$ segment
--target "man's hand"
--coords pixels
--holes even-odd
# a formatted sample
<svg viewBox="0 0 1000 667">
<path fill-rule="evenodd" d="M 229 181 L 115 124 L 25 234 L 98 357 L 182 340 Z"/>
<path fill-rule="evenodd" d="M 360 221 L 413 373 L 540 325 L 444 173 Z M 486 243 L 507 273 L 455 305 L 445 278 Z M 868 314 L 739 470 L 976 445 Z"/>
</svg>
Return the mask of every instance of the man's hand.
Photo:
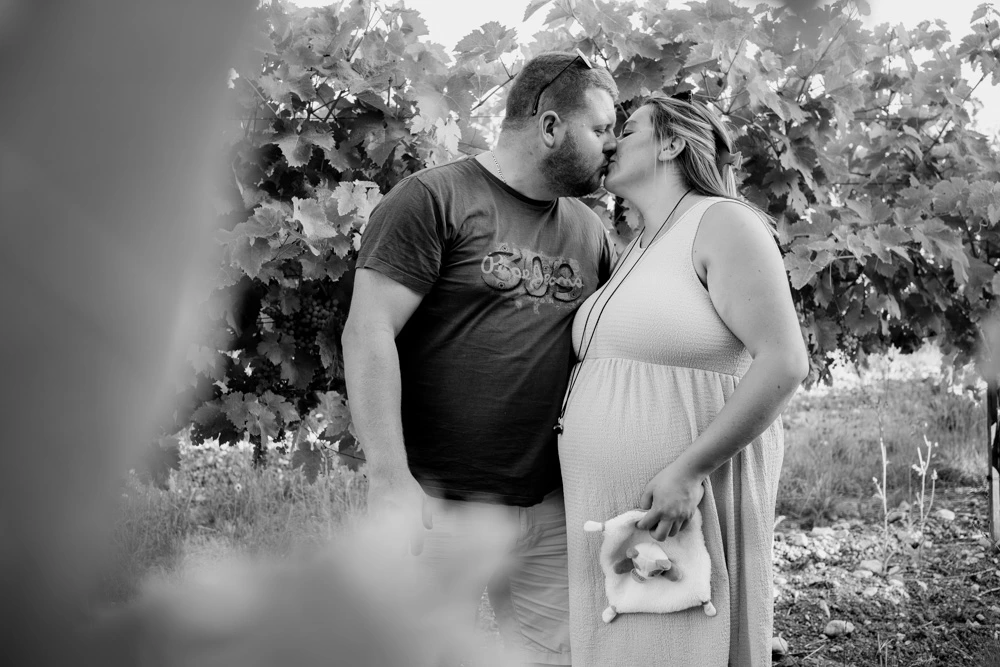
<svg viewBox="0 0 1000 667">
<path fill-rule="evenodd" d="M 433 500 L 424 493 L 420 485 L 408 470 L 391 469 L 382 467 L 372 467 L 367 470 L 368 484 L 368 507 L 370 513 L 396 516 L 402 518 L 404 529 L 409 535 L 411 554 L 418 555 L 422 552 L 425 531 L 433 528 L 432 506 Z"/>
<path fill-rule="evenodd" d="M 637 524 L 637 528 L 650 531 L 651 536 L 658 541 L 662 541 L 668 536 L 674 536 L 683 529 L 694 514 L 704 494 L 703 480 L 686 475 L 677 465 L 668 465 L 646 485 L 640 503 L 640 509 L 650 510 Z"/>
</svg>

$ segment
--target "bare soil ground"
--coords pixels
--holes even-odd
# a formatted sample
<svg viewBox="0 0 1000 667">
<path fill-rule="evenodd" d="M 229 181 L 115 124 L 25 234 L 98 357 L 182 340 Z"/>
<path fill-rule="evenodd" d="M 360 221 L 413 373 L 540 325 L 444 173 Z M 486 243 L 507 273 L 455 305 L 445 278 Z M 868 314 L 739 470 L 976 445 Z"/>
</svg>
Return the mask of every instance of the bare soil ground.
<svg viewBox="0 0 1000 667">
<path fill-rule="evenodd" d="M 951 666 L 1000 667 L 1000 554 L 987 537 L 988 496 L 985 487 L 958 487 L 938 494 L 931 515 L 924 524 L 922 552 L 911 545 L 911 536 L 919 520 L 919 507 L 891 514 L 887 540 L 881 517 L 851 518 L 817 526 L 799 525 L 786 520 L 777 527 L 775 539 L 775 634 L 787 642 L 787 654 L 774 656 L 782 667 L 847 665 L 888 667 Z M 883 561 L 888 553 L 888 570 L 872 573 L 863 566 L 864 561 Z M 941 508 L 955 513 L 953 519 L 934 514 Z M 826 629 L 833 621 L 845 621 L 839 628 Z"/>
</svg>

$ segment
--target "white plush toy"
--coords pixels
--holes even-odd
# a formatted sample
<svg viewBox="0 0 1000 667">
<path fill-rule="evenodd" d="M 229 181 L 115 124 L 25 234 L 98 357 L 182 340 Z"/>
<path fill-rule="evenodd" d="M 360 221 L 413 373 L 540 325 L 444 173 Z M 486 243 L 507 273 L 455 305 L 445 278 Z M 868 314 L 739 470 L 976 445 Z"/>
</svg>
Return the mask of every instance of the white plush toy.
<svg viewBox="0 0 1000 667">
<path fill-rule="evenodd" d="M 701 512 L 697 510 L 683 530 L 661 542 L 654 541 L 647 531 L 638 529 L 635 524 L 647 513 L 642 510 L 631 510 L 604 522 L 587 521 L 583 529 L 588 532 L 602 532 L 604 537 L 600 555 L 600 563 L 605 575 L 606 593 L 609 603 L 601 617 L 608 624 L 620 613 L 670 613 L 701 605 L 707 616 L 715 616 L 717 612 L 711 601 L 711 560 L 704 541 Z"/>
</svg>

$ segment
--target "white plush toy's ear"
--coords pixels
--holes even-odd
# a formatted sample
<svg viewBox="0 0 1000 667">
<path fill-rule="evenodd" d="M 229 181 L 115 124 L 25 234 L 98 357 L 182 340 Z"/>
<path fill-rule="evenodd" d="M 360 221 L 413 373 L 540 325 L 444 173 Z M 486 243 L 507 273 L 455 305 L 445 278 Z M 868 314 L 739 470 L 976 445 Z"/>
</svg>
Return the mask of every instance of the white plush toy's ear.
<svg viewBox="0 0 1000 667">
<path fill-rule="evenodd" d="M 584 532 L 604 532 L 604 523 L 595 521 L 586 521 L 584 525 Z"/>
</svg>

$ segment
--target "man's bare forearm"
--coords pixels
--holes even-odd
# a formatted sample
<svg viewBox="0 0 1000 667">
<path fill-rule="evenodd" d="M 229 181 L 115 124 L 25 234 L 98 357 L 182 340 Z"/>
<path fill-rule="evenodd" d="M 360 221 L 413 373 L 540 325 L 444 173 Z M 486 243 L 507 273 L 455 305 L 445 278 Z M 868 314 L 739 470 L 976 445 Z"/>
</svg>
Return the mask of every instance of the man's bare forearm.
<svg viewBox="0 0 1000 667">
<path fill-rule="evenodd" d="M 401 423 L 401 389 L 399 359 L 393 335 L 390 331 L 375 331 L 365 332 L 352 328 L 344 328 L 343 343 L 346 381 L 353 423 L 371 470 L 399 473 L 408 470 Z"/>
</svg>

